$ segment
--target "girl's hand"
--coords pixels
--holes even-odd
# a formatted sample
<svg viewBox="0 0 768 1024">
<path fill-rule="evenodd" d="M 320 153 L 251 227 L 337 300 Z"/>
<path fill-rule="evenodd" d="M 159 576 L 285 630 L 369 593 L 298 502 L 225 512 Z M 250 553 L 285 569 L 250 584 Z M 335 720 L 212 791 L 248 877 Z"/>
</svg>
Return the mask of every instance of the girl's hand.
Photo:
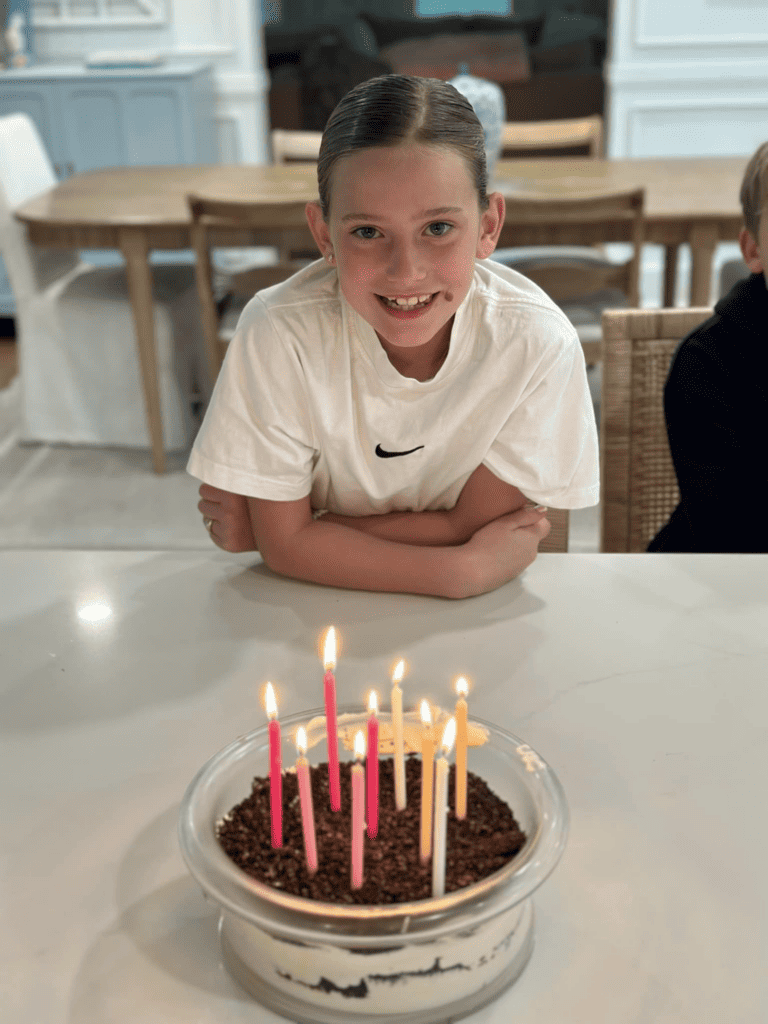
<svg viewBox="0 0 768 1024">
<path fill-rule="evenodd" d="M 467 587 L 463 596 L 475 596 L 494 590 L 516 577 L 535 560 L 540 542 L 547 537 L 551 529 L 549 521 L 545 518 L 547 510 L 527 507 L 499 517 L 478 530 L 463 546 L 467 561 L 466 577 Z"/>
<path fill-rule="evenodd" d="M 201 500 L 197 506 L 204 519 L 212 520 L 209 532 L 214 543 L 224 550 L 231 553 L 259 551 L 253 532 L 246 497 L 228 492 L 203 483 L 199 489 Z"/>
</svg>

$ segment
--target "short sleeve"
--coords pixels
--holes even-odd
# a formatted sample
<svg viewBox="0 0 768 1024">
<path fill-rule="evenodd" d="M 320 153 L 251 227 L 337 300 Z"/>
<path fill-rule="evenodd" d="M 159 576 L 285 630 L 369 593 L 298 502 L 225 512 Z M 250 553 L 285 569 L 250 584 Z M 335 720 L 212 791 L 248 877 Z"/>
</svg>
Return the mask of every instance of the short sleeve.
<svg viewBox="0 0 768 1024">
<path fill-rule="evenodd" d="M 187 467 L 189 473 L 209 484 L 235 493 L 272 500 L 291 501 L 304 497 L 311 492 L 313 467 L 318 456 L 315 444 L 305 380 L 299 355 L 275 329 L 268 311 L 257 296 L 245 309 L 237 331 L 230 343 L 203 422 L 194 443 Z"/>
<path fill-rule="evenodd" d="M 588 384 L 582 347 L 575 330 L 549 323 L 552 328 L 540 359 L 532 369 L 518 402 L 500 431 L 483 461 L 497 477 L 517 487 L 532 501 L 556 508 L 578 508 L 596 505 L 599 500 L 599 450 L 594 410 Z"/>
</svg>

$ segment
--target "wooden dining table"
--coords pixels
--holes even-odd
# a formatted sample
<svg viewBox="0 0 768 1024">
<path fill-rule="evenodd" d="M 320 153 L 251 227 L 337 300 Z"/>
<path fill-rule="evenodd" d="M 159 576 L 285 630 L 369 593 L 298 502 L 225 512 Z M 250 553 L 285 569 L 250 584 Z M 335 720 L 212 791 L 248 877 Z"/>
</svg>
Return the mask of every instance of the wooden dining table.
<svg viewBox="0 0 768 1024">
<path fill-rule="evenodd" d="M 119 249 L 124 257 L 139 354 L 155 472 L 162 473 L 165 467 L 152 310 L 152 280 L 149 259 L 151 250 L 185 250 L 191 247 L 187 193 L 257 202 L 310 201 L 318 199 L 315 163 L 282 165 L 217 165 L 111 168 L 74 175 L 20 206 L 15 212 L 35 245 L 72 249 Z M 646 188 L 646 241 L 663 245 L 667 253 L 663 305 L 673 305 L 675 257 L 679 244 L 688 243 L 692 251 L 691 305 L 708 305 L 712 258 L 718 242 L 736 240 L 742 221 L 738 195 L 745 162 L 743 158 L 647 159 L 597 160 L 585 157 L 498 161 L 488 188 L 510 196 L 523 194 L 556 198 Z M 505 223 L 498 246 L 513 246 L 630 241 L 628 224 L 617 224 L 610 237 L 596 236 L 583 226 L 552 225 L 545 230 Z M 315 250 L 315 242 L 305 221 L 286 219 L 280 243 L 293 248 Z M 220 236 L 218 244 L 275 244 L 274 231 L 269 239 L 241 232 Z"/>
<path fill-rule="evenodd" d="M 212 551 L 0 550 L 0 814 L 3 854 L 0 887 L 0 1018 L 9 1024 L 286 1024 L 239 987 L 222 965 L 218 904 L 208 901 L 181 859 L 177 830 L 183 793 L 202 765 L 226 744 L 267 723 L 259 698 L 267 679 L 277 688 L 280 718 L 323 707 L 322 635 L 332 623 L 341 641 L 335 681 L 339 702 L 364 705 L 371 686 L 389 707 L 392 667 L 404 658 L 403 707 L 411 711 L 422 697 L 452 709 L 458 673 L 470 680 L 469 715 L 506 730 L 541 756 L 557 774 L 569 807 L 570 827 L 563 857 L 535 893 L 535 945 L 523 974 L 492 1003 L 464 1019 L 472 1024 L 765 1024 L 768 995 L 765 954 L 768 937 L 768 820 L 764 810 L 768 736 L 768 555 L 541 554 L 519 578 L 491 593 L 463 601 L 322 587 L 275 576 L 256 554 L 232 556 Z"/>
</svg>

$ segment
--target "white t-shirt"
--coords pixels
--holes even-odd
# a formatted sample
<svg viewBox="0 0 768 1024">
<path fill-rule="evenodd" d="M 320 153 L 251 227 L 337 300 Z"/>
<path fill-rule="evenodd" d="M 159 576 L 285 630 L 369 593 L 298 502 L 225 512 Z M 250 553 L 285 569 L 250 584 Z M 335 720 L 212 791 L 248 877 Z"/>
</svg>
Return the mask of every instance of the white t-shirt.
<svg viewBox="0 0 768 1024">
<path fill-rule="evenodd" d="M 597 433 L 582 348 L 574 326 L 543 291 L 519 273 L 491 260 L 476 260 L 472 285 L 455 315 L 448 354 L 434 379 L 422 382 L 402 376 L 390 362 L 373 329 L 343 298 L 335 269 L 319 259 L 284 282 L 259 292 L 244 308 L 186 467 L 190 474 L 214 486 L 243 495 L 285 502 L 311 495 L 311 507 L 349 516 L 453 508 L 467 479 L 481 463 L 532 501 L 556 508 L 580 508 L 599 501 L 599 463 Z"/>
</svg>

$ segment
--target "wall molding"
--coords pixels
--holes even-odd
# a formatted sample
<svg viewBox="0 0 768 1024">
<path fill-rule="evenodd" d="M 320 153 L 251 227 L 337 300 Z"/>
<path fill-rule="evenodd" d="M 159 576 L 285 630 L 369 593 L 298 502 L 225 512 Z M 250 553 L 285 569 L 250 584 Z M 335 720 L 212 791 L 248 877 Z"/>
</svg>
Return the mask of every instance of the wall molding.
<svg viewBox="0 0 768 1024">
<path fill-rule="evenodd" d="M 621 86 L 632 85 L 702 83 L 709 85 L 726 82 L 736 84 L 768 81 L 768 53 L 761 59 L 740 60 L 734 59 L 691 60 L 680 62 L 662 60 L 625 62 L 619 63 L 605 61 L 603 68 L 604 78 L 607 83 Z"/>
<path fill-rule="evenodd" d="M 675 122 L 679 121 L 679 114 L 686 112 L 706 112 L 712 114 L 720 110 L 732 117 L 736 112 L 748 110 L 753 111 L 764 111 L 768 117 L 768 95 L 752 98 L 745 98 L 741 96 L 714 96 L 694 99 L 678 98 L 671 100 L 656 100 L 644 98 L 633 99 L 624 97 L 620 103 L 623 110 L 623 154 L 630 154 L 633 135 L 638 126 L 638 120 L 642 115 L 667 112 L 673 115 Z"/>
<path fill-rule="evenodd" d="M 723 45 L 743 47 L 768 46 L 768 33 L 757 34 L 746 32 L 730 35 L 725 40 L 722 35 L 711 35 L 688 33 L 682 36 L 644 34 L 641 25 L 641 14 L 642 0 L 632 0 L 633 45 L 639 49 L 660 48 L 674 48 L 682 50 L 705 46 L 722 48 Z"/>
</svg>

